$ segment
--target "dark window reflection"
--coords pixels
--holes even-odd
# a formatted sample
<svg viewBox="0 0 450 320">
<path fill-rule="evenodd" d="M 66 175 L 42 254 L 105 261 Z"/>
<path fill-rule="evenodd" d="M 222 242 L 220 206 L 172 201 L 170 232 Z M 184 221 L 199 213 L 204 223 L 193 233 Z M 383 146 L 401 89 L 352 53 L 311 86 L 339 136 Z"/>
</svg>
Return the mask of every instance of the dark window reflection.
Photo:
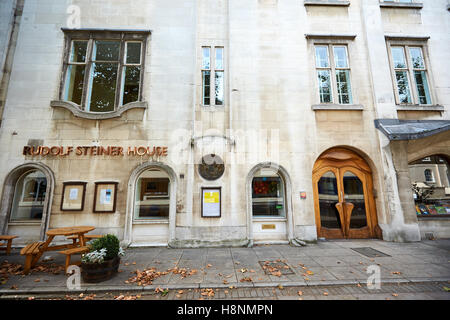
<svg viewBox="0 0 450 320">
<path fill-rule="evenodd" d="M 345 199 L 345 201 L 353 204 L 354 206 L 351 216 L 350 223 L 350 228 L 361 228 L 367 226 L 366 212 L 364 196 L 364 192 L 362 183 L 358 177 L 351 172 L 347 171 L 344 175 L 343 180 Z"/>
<path fill-rule="evenodd" d="M 333 172 L 329 171 L 322 176 L 318 182 L 319 204 L 320 208 L 320 212 L 321 226 L 327 228 L 341 228 L 341 222 L 339 217 L 339 213 L 335 206 L 335 204 L 339 202 L 338 193 L 337 182 L 336 177 Z"/>
</svg>

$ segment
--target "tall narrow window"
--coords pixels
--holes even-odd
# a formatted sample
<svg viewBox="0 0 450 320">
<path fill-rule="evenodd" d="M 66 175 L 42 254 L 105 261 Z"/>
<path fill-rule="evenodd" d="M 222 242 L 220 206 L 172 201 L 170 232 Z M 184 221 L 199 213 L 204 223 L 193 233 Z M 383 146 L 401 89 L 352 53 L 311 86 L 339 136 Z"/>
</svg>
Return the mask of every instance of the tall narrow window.
<svg viewBox="0 0 450 320">
<path fill-rule="evenodd" d="M 86 66 L 86 58 L 88 42 L 87 40 L 82 40 L 78 41 L 72 41 L 70 51 L 65 84 L 65 93 L 64 100 L 73 102 L 79 105 L 81 105 L 84 82 Z"/>
<path fill-rule="evenodd" d="M 202 105 L 224 105 L 224 47 L 202 47 Z"/>
<path fill-rule="evenodd" d="M 390 45 L 390 51 L 393 71 L 394 85 L 398 104 L 411 104 L 428 105 L 432 103 L 428 77 L 428 72 L 425 61 L 422 47 L 416 46 Z"/>
<path fill-rule="evenodd" d="M 353 102 L 350 78 L 350 69 L 347 51 L 347 46 L 343 45 L 334 45 L 327 44 L 323 45 L 315 45 L 316 67 L 318 83 L 320 103 L 352 104 Z"/>
</svg>

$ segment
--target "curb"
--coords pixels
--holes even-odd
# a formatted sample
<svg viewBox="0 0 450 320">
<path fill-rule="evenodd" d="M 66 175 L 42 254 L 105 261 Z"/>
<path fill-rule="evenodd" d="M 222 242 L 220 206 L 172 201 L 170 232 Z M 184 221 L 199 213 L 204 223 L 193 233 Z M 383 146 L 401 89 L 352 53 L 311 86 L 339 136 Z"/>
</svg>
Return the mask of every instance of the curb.
<svg viewBox="0 0 450 320">
<path fill-rule="evenodd" d="M 3 295 L 40 294 L 69 294 L 90 293 L 126 291 L 127 292 L 144 292 L 153 291 L 158 288 L 173 290 L 186 289 L 224 288 L 228 288 L 233 287 L 233 289 L 248 288 L 276 288 L 280 286 L 285 287 L 298 287 L 305 286 L 309 287 L 346 285 L 365 284 L 367 280 L 338 280 L 336 281 L 311 281 L 289 282 L 267 283 L 250 283 L 252 284 L 232 283 L 226 285 L 218 283 L 200 284 L 187 284 L 149 285 L 144 287 L 136 286 L 93 286 L 85 288 L 72 290 L 66 289 L 61 290 L 61 287 L 54 287 L 34 288 L 18 290 L 7 289 L 0 290 L 0 300 Z M 450 282 L 450 278 L 415 278 L 413 279 L 390 279 L 386 281 L 382 281 L 381 284 L 419 283 L 430 282 Z"/>
</svg>

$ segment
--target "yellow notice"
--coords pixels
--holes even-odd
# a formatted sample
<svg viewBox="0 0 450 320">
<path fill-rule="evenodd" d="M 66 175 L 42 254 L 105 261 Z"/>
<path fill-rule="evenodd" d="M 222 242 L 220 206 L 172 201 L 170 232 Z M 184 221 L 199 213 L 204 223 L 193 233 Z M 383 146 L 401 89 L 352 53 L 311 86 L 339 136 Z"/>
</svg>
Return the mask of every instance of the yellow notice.
<svg viewBox="0 0 450 320">
<path fill-rule="evenodd" d="M 219 192 L 204 192 L 204 202 L 207 203 L 219 203 Z"/>
</svg>

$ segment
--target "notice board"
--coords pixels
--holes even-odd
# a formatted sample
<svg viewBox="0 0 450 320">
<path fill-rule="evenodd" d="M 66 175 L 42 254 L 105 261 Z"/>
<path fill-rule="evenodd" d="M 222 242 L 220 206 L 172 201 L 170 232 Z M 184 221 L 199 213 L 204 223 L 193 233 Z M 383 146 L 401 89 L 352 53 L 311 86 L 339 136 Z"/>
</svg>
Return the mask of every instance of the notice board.
<svg viewBox="0 0 450 320">
<path fill-rule="evenodd" d="M 201 192 L 202 200 L 202 217 L 221 217 L 221 188 L 203 187 Z"/>
</svg>

